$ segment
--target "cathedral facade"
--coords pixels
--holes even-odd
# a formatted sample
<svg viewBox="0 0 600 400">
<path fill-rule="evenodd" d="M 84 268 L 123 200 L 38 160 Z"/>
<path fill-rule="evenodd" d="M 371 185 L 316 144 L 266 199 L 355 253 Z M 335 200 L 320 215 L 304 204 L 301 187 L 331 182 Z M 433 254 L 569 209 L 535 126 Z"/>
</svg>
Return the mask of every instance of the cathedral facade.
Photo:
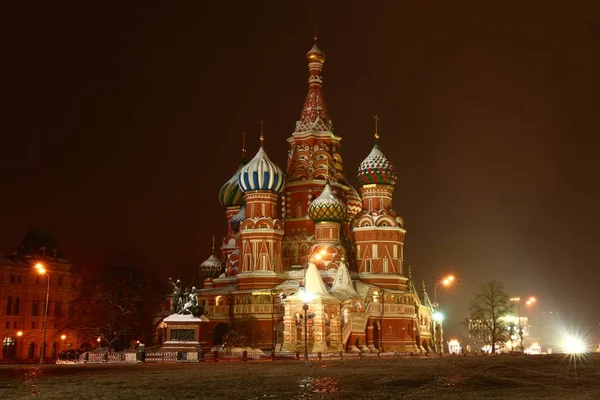
<svg viewBox="0 0 600 400">
<path fill-rule="evenodd" d="M 316 41 L 306 56 L 309 68 L 308 91 L 300 117 L 288 142 L 290 146 L 285 171 L 270 160 L 264 148 L 262 132 L 260 149 L 252 159 L 246 163 L 244 143 L 241 162 L 236 172 L 221 188 L 218 199 L 225 210 L 227 229 L 218 257 L 214 252 L 198 269 L 205 285 L 197 293 L 208 322 L 202 322 L 200 340 L 211 346 L 225 345 L 230 331 L 244 331 L 244 340 L 249 346 L 280 351 L 303 351 L 306 345 L 311 352 L 368 351 L 391 351 L 408 352 L 431 351 L 433 342 L 432 306 L 424 290 L 421 297 L 416 293 L 410 274 L 404 264 L 405 231 L 402 218 L 393 210 L 392 199 L 398 172 L 380 149 L 376 119 L 374 146 L 358 168 L 357 176 L 360 186 L 357 191 L 346 179 L 340 148 L 341 137 L 336 135 L 324 100 L 322 70 L 326 56 L 317 46 Z"/>
</svg>

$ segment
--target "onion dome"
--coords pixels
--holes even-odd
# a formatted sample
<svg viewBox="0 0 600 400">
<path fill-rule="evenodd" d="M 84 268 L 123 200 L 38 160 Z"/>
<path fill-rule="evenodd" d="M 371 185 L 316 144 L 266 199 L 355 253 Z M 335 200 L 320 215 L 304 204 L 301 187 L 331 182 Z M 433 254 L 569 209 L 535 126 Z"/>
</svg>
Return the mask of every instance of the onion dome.
<svg viewBox="0 0 600 400">
<path fill-rule="evenodd" d="M 261 146 L 259 150 L 252 160 L 241 169 L 238 181 L 240 187 L 243 192 L 254 191 L 267 191 L 280 192 L 283 188 L 285 180 L 283 171 L 274 163 L 269 159 L 261 144 Z"/>
<path fill-rule="evenodd" d="M 378 145 L 376 144 L 370 153 L 359 166 L 357 178 L 361 185 L 375 184 L 394 185 L 397 180 L 397 173 L 395 168 L 380 150 Z"/>
<path fill-rule="evenodd" d="M 244 202 L 243 192 L 240 189 L 238 181 L 240 173 L 245 163 L 242 163 L 237 170 L 233 176 L 221 187 L 219 194 L 219 198 L 220 204 L 224 207 L 228 207 L 241 206 Z"/>
<path fill-rule="evenodd" d="M 350 218 L 354 218 L 362 209 L 362 201 L 360 196 L 354 187 L 350 186 L 349 190 L 347 191 L 346 198 L 347 213 Z"/>
<path fill-rule="evenodd" d="M 307 52 L 306 57 L 308 62 L 317 62 L 324 63 L 325 59 L 325 53 L 322 52 L 318 47 L 315 39 L 315 42 L 312 48 Z"/>
<path fill-rule="evenodd" d="M 214 255 L 215 241 L 215 237 L 213 234 L 212 238 L 213 242 L 212 247 L 211 256 L 200 265 L 198 269 L 200 275 L 206 278 L 211 278 L 213 279 L 218 277 L 223 271 L 223 266 L 220 260 Z"/>
<path fill-rule="evenodd" d="M 239 230 L 240 224 L 245 220 L 246 214 L 246 207 L 247 206 L 243 205 L 238 213 L 233 216 L 230 222 L 231 227 L 234 232 L 238 232 Z"/>
<path fill-rule="evenodd" d="M 241 170 L 246 163 L 246 132 L 242 132 L 242 160 L 240 165 L 234 174 L 221 188 L 219 194 L 219 200 L 222 206 L 227 207 L 232 207 L 244 205 L 244 200 L 243 193 L 240 189 L 238 181 Z"/>
<path fill-rule="evenodd" d="M 329 221 L 339 222 L 344 220 L 347 214 L 347 210 L 346 206 L 333 192 L 328 182 L 321 194 L 313 201 L 309 207 L 308 211 L 310 218 L 316 222 Z"/>
</svg>

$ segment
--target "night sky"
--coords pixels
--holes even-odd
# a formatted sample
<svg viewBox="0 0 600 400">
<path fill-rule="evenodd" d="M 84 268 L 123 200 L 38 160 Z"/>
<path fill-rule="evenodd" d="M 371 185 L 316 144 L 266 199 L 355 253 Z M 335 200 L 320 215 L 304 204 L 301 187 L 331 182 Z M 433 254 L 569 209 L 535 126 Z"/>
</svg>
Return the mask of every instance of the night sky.
<svg viewBox="0 0 600 400">
<path fill-rule="evenodd" d="M 436 279 L 450 270 L 461 279 L 456 288 L 438 291 L 438 300 L 447 313 L 446 335 L 452 335 L 467 312 L 467 305 L 479 285 L 494 278 L 504 282 L 511 296 L 539 295 L 538 311 L 560 311 L 574 322 L 597 326 L 600 233 L 599 140 L 600 2 L 583 0 L 530 2 L 483 2 L 418 2 L 280 1 L 195 2 L 191 5 L 145 2 L 40 2 L 4 10 L 2 72 L 3 113 L 0 140 L 0 250 L 11 253 L 30 226 L 52 230 L 65 256 L 80 266 L 96 264 L 109 249 L 139 254 L 165 281 L 170 275 L 186 281 L 210 254 L 210 235 L 222 236 L 226 229 L 224 213 L 216 198 L 220 187 L 235 172 L 240 160 L 240 130 L 248 130 L 248 153 L 251 158 L 258 148 L 258 120 L 265 120 L 266 151 L 284 169 L 289 138 L 299 117 L 306 92 L 308 72 L 305 55 L 312 45 L 313 21 L 318 23 L 319 46 L 327 55 L 323 76 L 325 96 L 337 135 L 341 136 L 346 177 L 356 186 L 356 168 L 372 149 L 373 113 L 380 115 L 381 149 L 399 171 L 393 207 L 406 220 L 405 263 L 411 265 L 418 288 L 426 278 L 431 297 Z"/>
</svg>

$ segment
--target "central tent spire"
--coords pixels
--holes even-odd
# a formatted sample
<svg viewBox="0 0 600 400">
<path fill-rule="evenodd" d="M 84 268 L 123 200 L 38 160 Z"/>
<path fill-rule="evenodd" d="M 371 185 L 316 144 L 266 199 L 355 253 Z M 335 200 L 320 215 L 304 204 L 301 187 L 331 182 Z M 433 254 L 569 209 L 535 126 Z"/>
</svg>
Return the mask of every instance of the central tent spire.
<svg viewBox="0 0 600 400">
<path fill-rule="evenodd" d="M 314 40 L 313 46 L 306 55 L 309 68 L 309 83 L 308 92 L 305 100 L 300 119 L 296 124 L 296 133 L 311 132 L 329 132 L 333 131 L 333 126 L 328 114 L 327 107 L 322 94 L 322 85 L 323 81 L 321 73 L 326 56 L 317 46 L 317 32 L 315 23 L 315 29 L 313 38 Z"/>
</svg>

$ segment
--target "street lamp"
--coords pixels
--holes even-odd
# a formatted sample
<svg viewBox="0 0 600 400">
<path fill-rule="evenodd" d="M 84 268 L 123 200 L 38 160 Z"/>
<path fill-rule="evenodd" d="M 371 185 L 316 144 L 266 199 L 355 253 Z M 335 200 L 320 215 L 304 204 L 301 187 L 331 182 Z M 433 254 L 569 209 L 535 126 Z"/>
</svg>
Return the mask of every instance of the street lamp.
<svg viewBox="0 0 600 400">
<path fill-rule="evenodd" d="M 455 281 L 455 277 L 452 275 L 448 275 L 448 276 L 438 281 L 434 287 L 434 306 L 436 307 L 438 306 L 437 299 L 437 288 L 440 286 L 446 286 L 446 287 L 450 285 Z"/>
<path fill-rule="evenodd" d="M 309 302 L 313 299 L 313 295 L 309 293 L 305 290 L 302 292 L 301 297 L 303 302 L 304 320 L 304 360 L 308 362 L 308 332 L 307 328 L 308 314 L 307 312 L 309 308 Z"/>
<path fill-rule="evenodd" d="M 17 347 L 17 353 L 19 353 L 19 347 L 21 347 L 21 353 L 23 345 L 19 346 L 19 343 L 22 342 L 23 331 L 18 331 L 16 334 L 18 338 Z M 19 360 L 20 358 L 22 356 L 19 356 Z"/>
<path fill-rule="evenodd" d="M 66 335 L 64 334 L 63 333 L 60 337 L 61 341 L 61 345 L 59 351 L 59 356 L 60 358 L 60 353 L 64 347 L 64 342 L 66 338 Z"/>
<path fill-rule="evenodd" d="M 43 364 L 44 360 L 44 356 L 46 343 L 46 333 L 47 327 L 48 307 L 49 298 L 50 282 L 50 276 L 47 270 L 43 264 L 39 262 L 35 264 L 36 271 L 41 275 L 47 275 L 47 288 L 46 295 L 45 310 L 43 332 L 43 338 L 42 343 L 40 349 L 40 364 Z"/>
</svg>

